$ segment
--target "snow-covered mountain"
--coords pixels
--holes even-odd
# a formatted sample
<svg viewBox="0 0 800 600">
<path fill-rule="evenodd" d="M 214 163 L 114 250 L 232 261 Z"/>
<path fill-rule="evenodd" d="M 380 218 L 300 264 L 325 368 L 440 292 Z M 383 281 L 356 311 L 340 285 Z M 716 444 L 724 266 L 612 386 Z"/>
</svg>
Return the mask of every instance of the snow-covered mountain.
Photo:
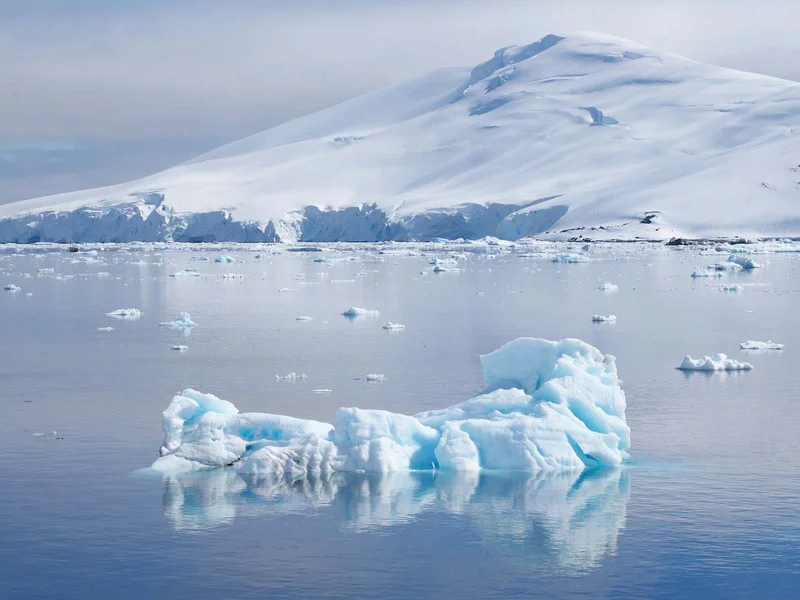
<svg viewBox="0 0 800 600">
<path fill-rule="evenodd" d="M 374 92 L 249 137 L 152 176 L 120 185 L 0 205 L 0 241 L 355 241 L 495 237 L 513 239 L 533 235 L 551 238 L 641 238 L 800 235 L 800 84 L 707 65 L 600 34 L 580 33 L 564 37 L 549 35 L 529 45 L 504 48 L 476 68 L 440 70 L 411 82 Z"/>
</svg>

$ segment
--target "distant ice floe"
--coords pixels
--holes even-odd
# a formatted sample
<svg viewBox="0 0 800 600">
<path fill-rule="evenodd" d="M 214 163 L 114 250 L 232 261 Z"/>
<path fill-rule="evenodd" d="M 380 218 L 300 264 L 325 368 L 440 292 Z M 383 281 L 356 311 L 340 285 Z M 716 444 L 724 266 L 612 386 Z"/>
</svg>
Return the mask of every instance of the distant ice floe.
<svg viewBox="0 0 800 600">
<path fill-rule="evenodd" d="M 4 286 L 4 291 L 15 292 L 19 292 L 22 288 L 14 284 L 9 284 Z"/>
<path fill-rule="evenodd" d="M 198 270 L 189 268 L 169 275 L 174 278 L 185 279 L 202 278 L 202 274 Z"/>
<path fill-rule="evenodd" d="M 312 390 L 313 393 L 318 394 L 328 394 L 332 392 L 332 390 L 327 388 L 319 388 L 321 389 L 316 389 Z"/>
<path fill-rule="evenodd" d="M 389 330 L 396 331 L 403 330 L 405 329 L 405 325 L 398 323 L 386 322 L 388 323 L 384 325 L 381 327 L 385 330 Z"/>
<path fill-rule="evenodd" d="M 612 283 L 608 282 L 605 282 L 600 285 L 596 288 L 600 291 L 607 292 L 614 292 L 618 290 L 618 286 Z"/>
<path fill-rule="evenodd" d="M 163 415 L 164 442 L 152 469 L 166 473 L 230 466 L 247 475 L 300 477 L 338 472 L 386 472 L 420 470 L 468 471 L 507 470 L 535 472 L 580 470 L 621 465 L 630 447 L 630 431 L 625 418 L 626 401 L 617 374 L 615 358 L 577 339 L 566 339 L 558 342 L 522 337 L 481 358 L 487 384 L 485 393 L 449 408 L 409 416 L 381 410 L 339 408 L 335 424 L 262 413 L 240 413 L 232 403 L 188 388 L 175 396 Z M 313 392 L 329 393 L 326 387 Z"/>
<path fill-rule="evenodd" d="M 583 254 L 568 253 L 570 254 L 563 254 L 555 256 L 551 259 L 551 262 L 556 263 L 570 264 L 579 263 L 585 263 L 591 260 Z"/>
<path fill-rule="evenodd" d="M 691 278 L 719 278 L 724 276 L 724 273 L 720 270 L 711 270 L 697 269 L 692 273 Z"/>
<path fill-rule="evenodd" d="M 764 342 L 762 341 L 754 341 L 748 340 L 739 344 L 740 349 L 745 350 L 783 350 L 786 346 L 783 344 L 775 343 L 771 341 Z"/>
<path fill-rule="evenodd" d="M 180 352 L 184 352 L 188 350 L 190 348 L 186 345 L 173 345 L 171 348 L 172 350 Z"/>
<path fill-rule="evenodd" d="M 750 270 L 762 267 L 762 265 L 753 261 L 749 258 L 745 256 L 738 254 L 731 254 L 728 259 L 728 262 L 733 263 L 739 265 L 742 269 L 746 270 Z"/>
<path fill-rule="evenodd" d="M 742 292 L 744 291 L 744 287 L 742 285 L 738 284 L 730 284 L 728 285 L 722 285 L 720 289 L 725 292 Z"/>
<path fill-rule="evenodd" d="M 38 270 L 37 268 L 37 273 L 41 275 L 50 274 L 54 274 L 55 271 L 54 268 L 39 268 Z"/>
<path fill-rule="evenodd" d="M 214 262 L 217 263 L 227 264 L 235 262 L 235 258 L 228 256 L 221 256 L 214 259 Z"/>
<path fill-rule="evenodd" d="M 687 354 L 682 363 L 677 369 L 687 371 L 748 371 L 754 369 L 750 363 L 737 361 L 737 360 L 728 358 L 724 353 L 719 353 L 712 356 L 705 356 L 701 359 L 693 359 Z"/>
<path fill-rule="evenodd" d="M 292 372 L 282 376 L 275 374 L 275 380 L 278 381 L 284 380 L 289 381 L 305 380 L 307 377 L 307 375 L 303 373 L 299 374 L 294 372 Z"/>
<path fill-rule="evenodd" d="M 366 380 L 369 381 L 377 382 L 381 382 L 385 381 L 385 377 L 384 374 L 371 373 L 366 375 Z"/>
<path fill-rule="evenodd" d="M 291 292 L 294 291 L 290 288 L 281 288 L 277 291 L 283 293 L 289 292 Z"/>
<path fill-rule="evenodd" d="M 191 320 L 189 313 L 181 312 L 176 320 L 172 321 L 159 323 L 159 326 L 162 327 L 174 329 L 186 329 L 191 328 L 196 326 L 196 323 Z"/>
<path fill-rule="evenodd" d="M 593 315 L 592 320 L 594 322 L 616 322 L 617 320 L 616 315 L 606 315 L 608 316 L 600 315 Z"/>
<path fill-rule="evenodd" d="M 140 318 L 142 314 L 140 310 L 135 308 L 130 308 L 126 309 L 118 309 L 108 313 L 105 315 L 119 319 L 128 320 L 136 320 Z"/>
<path fill-rule="evenodd" d="M 301 316 L 303 315 L 295 317 L 296 322 L 297 321 L 312 321 L 313 319 L 313 317 L 307 316 Z"/>
<path fill-rule="evenodd" d="M 114 331 L 114 327 L 98 327 L 97 330 L 99 332 L 109 332 Z"/>
<path fill-rule="evenodd" d="M 352 318 L 355 317 L 368 316 L 372 317 L 379 316 L 379 311 L 375 310 L 370 310 L 362 308 L 356 307 L 351 307 L 341 313 L 343 314 L 341 315 Z"/>
</svg>

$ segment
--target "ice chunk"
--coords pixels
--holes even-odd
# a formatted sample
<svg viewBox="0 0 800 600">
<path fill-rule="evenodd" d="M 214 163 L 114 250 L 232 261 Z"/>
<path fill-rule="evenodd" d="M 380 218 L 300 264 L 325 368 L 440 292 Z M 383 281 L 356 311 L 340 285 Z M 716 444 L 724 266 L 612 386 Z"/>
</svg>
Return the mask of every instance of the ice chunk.
<svg viewBox="0 0 800 600">
<path fill-rule="evenodd" d="M 712 271 L 708 270 L 698 269 L 693 272 L 691 276 L 694 278 L 716 278 L 723 277 L 724 273 L 719 270 Z"/>
<path fill-rule="evenodd" d="M 236 262 L 234 258 L 229 256 L 221 256 L 214 259 L 215 264 L 216 263 L 220 263 L 225 264 Z"/>
<path fill-rule="evenodd" d="M 753 369 L 752 364 L 745 362 L 740 362 L 734 359 L 730 359 L 724 353 L 719 353 L 712 356 L 705 356 L 701 359 L 692 359 L 690 355 L 686 355 L 682 363 L 678 368 L 679 370 L 690 371 L 748 371 Z"/>
<path fill-rule="evenodd" d="M 297 321 L 312 321 L 313 319 L 313 317 L 308 316 L 304 316 L 300 315 L 302 316 L 298 316 L 294 319 Z"/>
<path fill-rule="evenodd" d="M 783 344 L 775 343 L 771 341 L 764 342 L 762 341 L 753 341 L 749 340 L 739 344 L 740 349 L 747 350 L 783 350 L 786 346 Z"/>
<path fill-rule="evenodd" d="M 612 283 L 608 282 L 605 282 L 600 285 L 596 288 L 600 291 L 609 292 L 614 292 L 618 290 L 618 286 Z"/>
<path fill-rule="evenodd" d="M 592 320 L 594 322 L 616 322 L 617 318 L 615 315 L 610 315 L 606 316 L 600 315 L 593 315 Z"/>
<path fill-rule="evenodd" d="M 164 414 L 165 441 L 154 467 L 165 472 L 234 465 L 247 472 L 308 474 L 332 471 L 380 472 L 439 469 L 466 470 L 492 469 L 533 471 L 576 470 L 592 467 L 620 465 L 630 446 L 630 431 L 625 420 L 625 396 L 618 379 L 614 358 L 579 340 L 568 339 L 558 342 L 522 337 L 481 358 L 487 383 L 486 393 L 449 408 L 410 416 L 379 410 L 340 408 L 334 425 L 281 416 L 256 414 L 240 415 L 231 403 L 189 389 L 176 396 Z"/>
<path fill-rule="evenodd" d="M 185 270 L 177 272 L 171 275 L 171 277 L 176 278 L 183 279 L 202 278 L 202 274 L 198 270 L 194 269 L 185 269 Z"/>
<path fill-rule="evenodd" d="M 283 376 L 275 375 L 276 381 L 286 380 L 291 381 L 303 380 L 307 378 L 307 374 L 300 374 L 292 372 Z"/>
<path fill-rule="evenodd" d="M 318 388 L 320 389 L 316 389 L 312 390 L 313 393 L 318 394 L 327 394 L 332 392 L 332 390 L 327 388 Z"/>
<path fill-rule="evenodd" d="M 762 265 L 753 261 L 745 256 L 738 254 L 731 254 L 728 259 L 729 263 L 734 263 L 746 270 L 752 270 L 750 269 L 760 268 Z"/>
<path fill-rule="evenodd" d="M 380 382 L 385 381 L 385 377 L 383 374 L 371 373 L 366 375 L 366 381 Z"/>
<path fill-rule="evenodd" d="M 294 291 L 290 288 L 281 288 L 277 291 L 284 293 L 285 292 L 290 292 Z"/>
<path fill-rule="evenodd" d="M 386 330 L 396 331 L 403 330 L 405 329 L 405 325 L 398 323 L 387 322 L 387 324 L 383 325 L 382 328 Z"/>
<path fill-rule="evenodd" d="M 243 279 L 243 274 L 235 273 L 227 273 L 222 275 L 223 279 Z"/>
<path fill-rule="evenodd" d="M 555 256 L 552 258 L 551 262 L 556 263 L 570 264 L 577 263 L 584 263 L 589 262 L 589 258 L 581 254 L 570 253 L 568 254 L 563 254 Z"/>
<path fill-rule="evenodd" d="M 109 332 L 114 331 L 114 327 L 98 327 L 97 330 L 99 332 Z"/>
<path fill-rule="evenodd" d="M 14 284 L 9 284 L 4 286 L 4 291 L 14 292 L 18 292 L 22 289 Z"/>
<path fill-rule="evenodd" d="M 378 316 L 380 311 L 374 310 L 370 310 L 362 308 L 356 307 L 351 307 L 343 312 L 342 315 L 348 317 L 352 318 L 362 316 Z"/>
<path fill-rule="evenodd" d="M 172 350 L 182 352 L 186 351 L 190 348 L 186 345 L 173 345 L 171 348 Z"/>
<path fill-rule="evenodd" d="M 162 327 L 174 329 L 187 329 L 196 326 L 196 323 L 191 320 L 189 313 L 183 312 L 179 314 L 177 319 L 173 321 L 165 322 L 160 323 L 159 326 Z"/>
<path fill-rule="evenodd" d="M 738 284 L 728 284 L 730 285 L 725 285 L 721 286 L 721 290 L 727 292 L 740 292 L 744 291 L 744 287 L 742 285 Z"/>
<path fill-rule="evenodd" d="M 55 269 L 51 268 L 40 268 L 38 269 L 37 270 L 38 274 L 53 274 Z"/>
<path fill-rule="evenodd" d="M 135 308 L 130 308 L 126 309 L 118 309 L 108 313 L 105 315 L 119 319 L 128 320 L 136 320 L 140 318 L 142 314 L 140 310 Z"/>
</svg>

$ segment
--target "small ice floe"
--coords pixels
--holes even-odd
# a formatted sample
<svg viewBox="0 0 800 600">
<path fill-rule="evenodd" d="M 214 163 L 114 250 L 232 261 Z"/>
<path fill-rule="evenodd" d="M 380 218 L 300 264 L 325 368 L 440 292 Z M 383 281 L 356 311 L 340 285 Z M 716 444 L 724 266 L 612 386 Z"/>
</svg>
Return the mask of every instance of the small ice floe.
<svg viewBox="0 0 800 600">
<path fill-rule="evenodd" d="M 744 287 L 742 285 L 738 284 L 731 284 L 727 285 L 723 285 L 721 286 L 721 290 L 725 292 L 740 292 L 744 291 Z"/>
<path fill-rule="evenodd" d="M 357 307 L 351 307 L 342 313 L 342 315 L 348 317 L 352 318 L 364 316 L 369 316 L 373 317 L 379 315 L 379 311 L 375 310 L 371 310 Z"/>
<path fill-rule="evenodd" d="M 38 274 L 42 275 L 47 274 L 51 274 L 55 273 L 54 268 L 41 268 L 37 269 Z"/>
<path fill-rule="evenodd" d="M 222 275 L 223 279 L 243 279 L 243 275 L 238 273 L 227 273 Z"/>
<path fill-rule="evenodd" d="M 236 262 L 234 258 L 229 256 L 221 256 L 214 259 L 215 264 L 216 263 L 220 263 L 225 264 Z"/>
<path fill-rule="evenodd" d="M 565 254 L 554 256 L 551 260 L 551 262 L 556 263 L 569 264 L 580 263 L 584 263 L 589 262 L 589 258 L 581 254 L 569 253 L 571 254 Z"/>
<path fill-rule="evenodd" d="M 31 435 L 34 437 L 44 437 L 45 434 L 42 432 L 35 432 Z"/>
<path fill-rule="evenodd" d="M 162 327 L 174 329 L 185 329 L 194 327 L 197 324 L 191 320 L 189 313 L 181 312 L 176 320 L 172 321 L 159 323 L 159 326 Z"/>
<path fill-rule="evenodd" d="M 596 288 L 600 291 L 607 292 L 614 292 L 618 290 L 618 286 L 612 283 L 608 282 L 605 282 L 600 285 Z"/>
<path fill-rule="evenodd" d="M 434 273 L 449 272 L 457 272 L 461 269 L 451 266 L 443 266 L 437 263 L 432 270 Z"/>
<path fill-rule="evenodd" d="M 371 373 L 366 375 L 366 380 L 368 381 L 377 382 L 381 382 L 385 381 L 385 377 L 384 374 Z"/>
<path fill-rule="evenodd" d="M 307 377 L 307 375 L 303 373 L 299 374 L 294 372 L 292 372 L 283 376 L 275 374 L 275 380 L 278 381 L 283 381 L 281 380 L 290 381 L 305 380 Z"/>
<path fill-rule="evenodd" d="M 184 279 L 201 278 L 202 274 L 198 270 L 189 268 L 169 275 L 174 278 Z"/>
<path fill-rule="evenodd" d="M 105 315 L 112 317 L 120 319 L 129 320 L 135 320 L 140 318 L 142 314 L 140 310 L 135 308 L 130 308 L 126 309 L 118 309 L 108 313 Z"/>
<path fill-rule="evenodd" d="M 748 371 L 754 369 L 750 363 L 737 361 L 737 360 L 728 358 L 724 353 L 719 353 L 712 356 L 705 356 L 701 359 L 693 359 L 687 354 L 682 363 L 677 369 L 687 371 Z"/>
<path fill-rule="evenodd" d="M 29 297 L 33 296 L 33 293 L 31 292 L 29 292 L 25 294 L 28 298 Z"/>
<path fill-rule="evenodd" d="M 610 322 L 617 322 L 617 318 L 614 314 L 605 316 L 603 315 L 593 315 L 592 321 L 597 323 Z"/>
<path fill-rule="evenodd" d="M 745 256 L 737 254 L 731 254 L 728 259 L 728 262 L 738 264 L 742 269 L 749 270 L 762 267 L 762 265 L 753 261 Z"/>
<path fill-rule="evenodd" d="M 186 345 L 174 345 L 170 348 L 174 351 L 183 352 L 188 350 L 190 348 Z"/>
<path fill-rule="evenodd" d="M 208 257 L 202 256 L 194 256 L 196 257 L 191 257 L 191 259 L 189 260 L 196 261 L 207 261 L 209 260 Z"/>
<path fill-rule="evenodd" d="M 294 291 L 290 288 L 281 288 L 277 291 L 283 293 L 289 292 L 291 292 Z"/>
<path fill-rule="evenodd" d="M 18 292 L 22 289 L 14 284 L 9 284 L 4 286 L 4 291 L 14 292 Z"/>
<path fill-rule="evenodd" d="M 114 327 L 98 327 L 97 330 L 99 332 L 109 332 L 114 331 Z"/>
<path fill-rule="evenodd" d="M 388 323 L 384 325 L 381 327 L 385 330 L 389 330 L 394 331 L 403 330 L 405 329 L 405 325 L 398 323 L 386 322 Z"/>
<path fill-rule="evenodd" d="M 313 319 L 313 317 L 307 316 L 299 316 L 295 317 L 296 322 L 297 321 L 312 321 Z"/>
<path fill-rule="evenodd" d="M 455 258 L 446 258 L 434 257 L 428 264 L 435 265 L 457 265 L 457 262 Z"/>
<path fill-rule="evenodd" d="M 716 278 L 723 277 L 724 273 L 719 270 L 711 270 L 697 269 L 692 273 L 691 278 Z"/>
<path fill-rule="evenodd" d="M 786 346 L 783 344 L 775 343 L 771 341 L 764 342 L 762 341 L 755 341 L 749 340 L 739 344 L 740 349 L 745 350 L 783 350 Z"/>
<path fill-rule="evenodd" d="M 715 263 L 709 267 L 710 270 L 717 271 L 727 271 L 734 270 L 738 265 L 731 263 Z"/>
<path fill-rule="evenodd" d="M 318 394 L 328 394 L 332 392 L 332 389 L 322 388 L 320 389 L 316 389 L 312 390 L 313 393 Z"/>
</svg>

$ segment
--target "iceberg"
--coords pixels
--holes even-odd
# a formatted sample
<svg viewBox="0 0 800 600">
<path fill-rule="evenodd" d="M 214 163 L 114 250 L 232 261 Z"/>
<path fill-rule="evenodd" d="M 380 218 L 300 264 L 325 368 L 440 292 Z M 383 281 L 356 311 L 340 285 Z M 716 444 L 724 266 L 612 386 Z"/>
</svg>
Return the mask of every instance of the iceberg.
<svg viewBox="0 0 800 600">
<path fill-rule="evenodd" d="M 745 350 L 783 350 L 786 346 L 783 344 L 775 343 L 771 341 L 764 342 L 762 341 L 754 341 L 748 340 L 739 344 L 740 349 Z"/>
<path fill-rule="evenodd" d="M 744 287 L 742 285 L 738 284 L 731 284 L 727 285 L 722 285 L 720 289 L 723 291 L 728 292 L 740 292 L 744 291 Z"/>
<path fill-rule="evenodd" d="M 226 264 L 235 262 L 234 258 L 233 258 L 229 256 L 221 256 L 216 258 L 215 258 L 214 262 L 219 263 Z"/>
<path fill-rule="evenodd" d="M 98 327 L 97 330 L 99 332 L 109 332 L 114 331 L 114 327 Z"/>
<path fill-rule="evenodd" d="M 9 284 L 4 286 L 4 291 L 17 292 L 21 290 L 22 289 L 14 284 Z"/>
<path fill-rule="evenodd" d="M 697 269 L 692 273 L 691 278 L 718 278 L 723 277 L 724 273 L 720 270 L 711 270 Z"/>
<path fill-rule="evenodd" d="M 108 313 L 105 315 L 112 317 L 125 320 L 136 320 L 140 318 L 142 314 L 140 310 L 135 308 L 129 308 L 127 309 L 118 309 Z"/>
<path fill-rule="evenodd" d="M 686 355 L 681 365 L 677 369 L 685 371 L 748 371 L 753 369 L 752 364 L 745 362 L 740 362 L 734 359 L 730 359 L 724 353 L 719 353 L 712 356 L 706 356 L 701 359 L 692 359 L 690 355 Z"/>
<path fill-rule="evenodd" d="M 728 262 L 733 263 L 739 265 L 742 269 L 749 270 L 762 267 L 762 265 L 753 261 L 749 258 L 748 258 L 739 254 L 731 254 L 728 259 Z"/>
<path fill-rule="evenodd" d="M 343 316 L 354 318 L 354 317 L 367 316 L 378 316 L 380 311 L 374 310 L 370 310 L 362 308 L 356 307 L 351 307 L 342 313 Z"/>
<path fill-rule="evenodd" d="M 170 275 L 171 277 L 181 279 L 202 278 L 202 274 L 198 270 L 194 269 L 187 269 L 180 271 Z"/>
<path fill-rule="evenodd" d="M 608 316 L 600 315 L 593 315 L 592 321 L 597 323 L 608 322 L 616 322 L 617 318 L 616 315 L 606 315 Z"/>
<path fill-rule="evenodd" d="M 291 381 L 303 380 L 307 378 L 307 374 L 302 373 L 291 372 L 283 376 L 275 374 L 275 380 L 278 381 L 284 380 Z"/>
<path fill-rule="evenodd" d="M 579 254 L 569 253 L 571 254 L 565 254 L 554 256 L 551 260 L 551 262 L 556 263 L 570 264 L 577 263 L 584 263 L 589 262 L 590 259 L 583 255 Z"/>
<path fill-rule="evenodd" d="M 618 286 L 612 283 L 608 282 L 605 282 L 600 285 L 596 288 L 600 291 L 609 292 L 614 292 L 618 290 Z"/>
<path fill-rule="evenodd" d="M 370 373 L 366 375 L 366 381 L 377 382 L 381 382 L 385 381 L 385 377 L 384 374 Z"/>
<path fill-rule="evenodd" d="M 405 325 L 398 323 L 386 322 L 388 323 L 382 326 L 383 330 L 395 331 L 405 330 Z"/>
<path fill-rule="evenodd" d="M 182 311 L 176 320 L 172 321 L 159 323 L 159 326 L 162 327 L 174 329 L 187 329 L 196 326 L 196 323 L 191 320 L 189 313 L 183 312 Z"/>
<path fill-rule="evenodd" d="M 631 434 L 625 418 L 626 399 L 617 374 L 615 358 L 575 338 L 556 342 L 533 338 L 520 338 L 481 358 L 487 388 L 480 395 L 452 407 L 410 415 L 351 407 L 338 409 L 334 424 L 270 414 L 242 413 L 230 402 L 188 388 L 174 397 L 163 415 L 164 443 L 152 468 L 165 473 L 230 466 L 242 473 L 263 476 L 286 474 L 296 477 L 337 472 L 387 472 L 418 470 L 513 470 L 531 472 L 562 471 L 619 466 L 628 455 Z"/>
<path fill-rule="evenodd" d="M 182 352 L 186 351 L 190 348 L 186 345 L 173 345 L 171 348 L 172 350 Z"/>
</svg>

